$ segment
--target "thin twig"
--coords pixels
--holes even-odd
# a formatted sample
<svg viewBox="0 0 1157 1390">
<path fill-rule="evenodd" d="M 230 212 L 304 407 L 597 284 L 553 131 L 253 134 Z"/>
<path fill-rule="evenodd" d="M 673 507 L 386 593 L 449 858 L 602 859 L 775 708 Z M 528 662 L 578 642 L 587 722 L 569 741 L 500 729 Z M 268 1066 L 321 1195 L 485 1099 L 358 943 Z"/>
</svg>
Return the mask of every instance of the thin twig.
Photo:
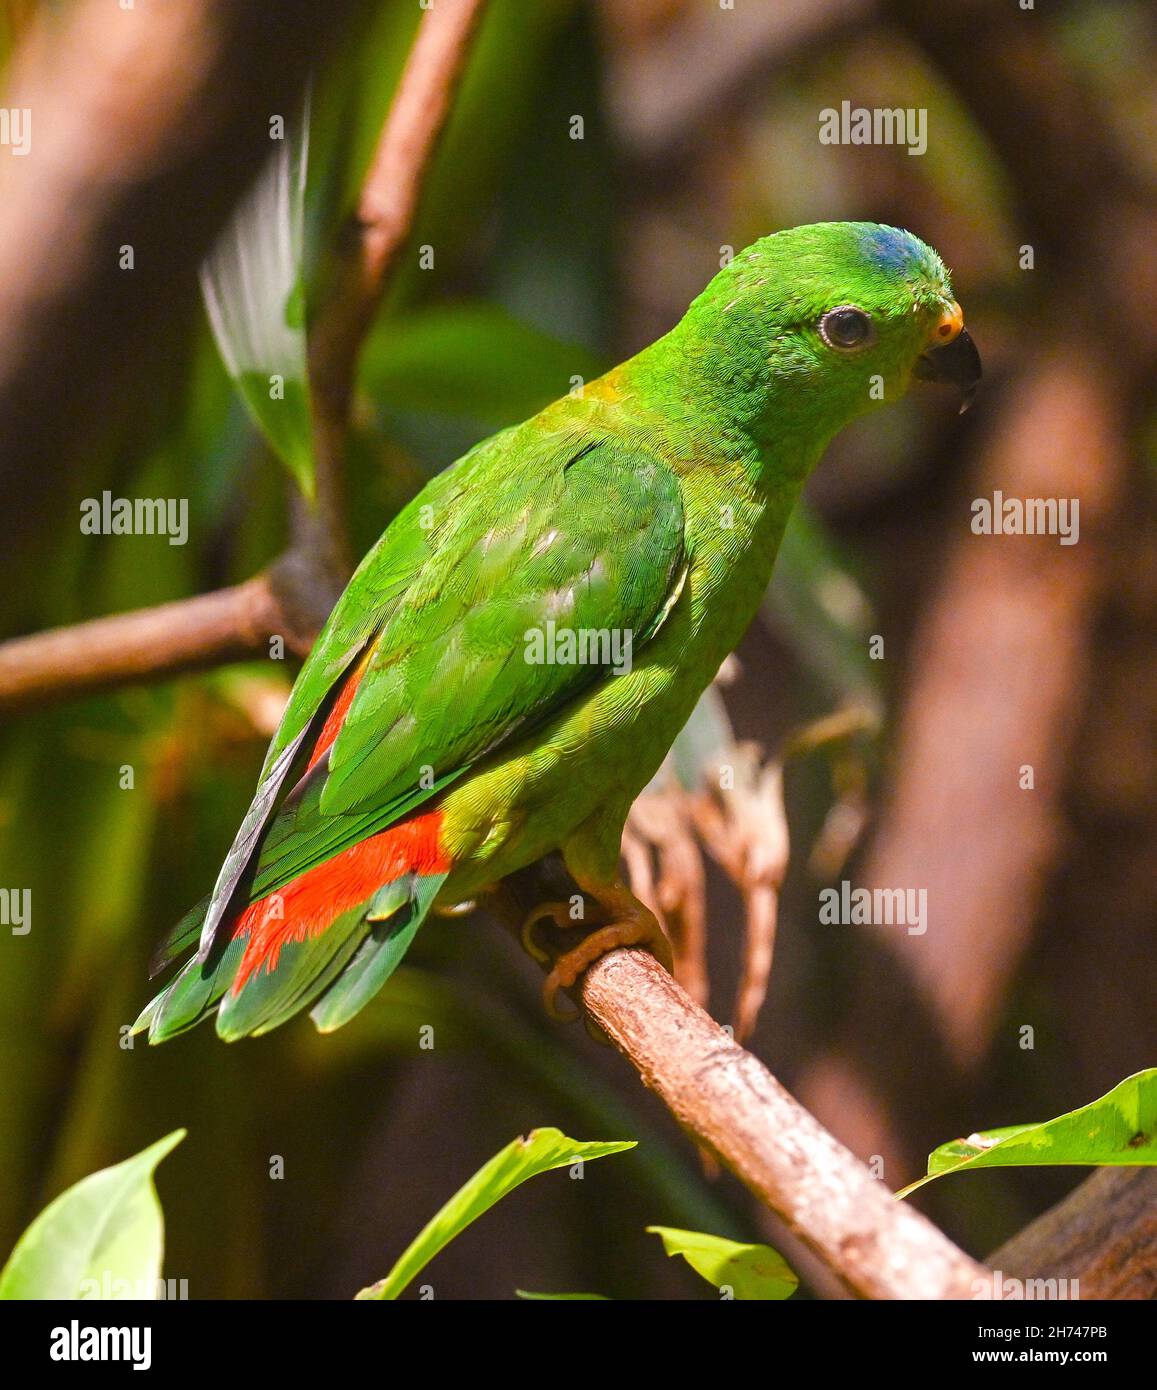
<svg viewBox="0 0 1157 1390">
<path fill-rule="evenodd" d="M 358 355 L 412 228 L 428 168 L 452 106 L 474 32 L 487 0 L 443 0 L 426 10 L 361 189 L 357 210 L 339 243 L 339 253 L 326 305 L 311 337 L 310 360 L 319 513 L 333 515 L 341 510 L 349 418 Z"/>
</svg>

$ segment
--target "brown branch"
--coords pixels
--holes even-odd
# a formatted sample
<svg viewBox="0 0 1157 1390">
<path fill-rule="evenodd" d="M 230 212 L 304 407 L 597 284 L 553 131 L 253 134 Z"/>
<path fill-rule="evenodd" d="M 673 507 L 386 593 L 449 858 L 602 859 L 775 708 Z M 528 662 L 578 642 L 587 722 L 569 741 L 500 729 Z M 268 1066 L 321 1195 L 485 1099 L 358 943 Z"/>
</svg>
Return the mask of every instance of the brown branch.
<svg viewBox="0 0 1157 1390">
<path fill-rule="evenodd" d="M 154 680 L 190 671 L 270 655 L 269 640 L 280 637 L 289 651 L 306 656 L 340 589 L 318 555 L 307 546 L 290 550 L 264 572 L 241 584 L 202 595 L 36 633 L 0 644 L 0 711 L 10 712 L 132 683 Z"/>
<path fill-rule="evenodd" d="M 280 611 L 264 575 L 240 585 L 198 597 L 116 615 L 9 641 L 0 647 L 0 708 L 6 711 L 34 706 L 63 695 L 74 697 L 94 691 L 219 662 L 267 654 L 266 641 L 278 628 Z"/>
<path fill-rule="evenodd" d="M 692 1000 L 648 952 L 618 949 L 595 963 L 582 979 L 581 999 L 592 1020 L 611 1038 L 688 1133 L 707 1148 L 806 1243 L 853 1293 L 873 1299 L 967 1299 L 989 1284 L 988 1271 L 957 1248 L 921 1214 L 901 1203 L 789 1094 L 756 1057 L 744 1050 Z"/>
<path fill-rule="evenodd" d="M 992 1268 L 1022 1279 L 1078 1279 L 1082 1299 L 1157 1300 L 1157 1169 L 1141 1168 L 1105 1168 L 1092 1175 L 1064 1199 L 992 1254 L 990 1261 Z"/>
<path fill-rule="evenodd" d="M 983 1298 L 991 1287 L 991 1273 L 955 1246 L 914 1208 L 896 1201 L 889 1189 L 787 1092 L 756 1057 L 743 1048 L 645 951 L 619 948 L 591 965 L 573 992 L 591 1024 L 614 1043 L 697 1145 L 711 1153 L 777 1215 L 851 1293 L 874 1300 Z M 486 904 L 514 934 L 537 903 L 565 899 L 578 889 L 555 854 L 503 880 Z M 535 937 L 550 953 L 574 946 L 574 931 L 545 928 Z"/>
<path fill-rule="evenodd" d="M 311 375 L 314 383 L 318 490 L 316 511 L 296 508 L 292 548 L 265 573 L 231 589 L 22 638 L 0 645 L 0 709 L 17 709 L 51 698 L 60 698 L 264 654 L 269 637 L 281 635 L 293 650 L 305 653 L 342 586 L 335 580 L 348 565 L 344 540 L 342 480 L 349 409 L 358 352 L 412 225 L 421 188 L 462 71 L 474 26 L 486 0 L 444 0 L 425 13 L 361 193 L 352 248 L 311 344 Z"/>
<path fill-rule="evenodd" d="M 347 285 L 345 331 L 356 340 L 361 336 L 383 293 L 396 258 L 410 235 L 425 173 L 446 122 L 476 26 L 486 0 L 440 0 L 437 6 L 426 11 L 362 188 L 357 214 L 360 231 L 360 249 L 348 266 L 353 278 Z"/>
<path fill-rule="evenodd" d="M 350 408 L 359 352 L 413 225 L 427 169 L 448 118 L 474 33 L 487 0 L 441 0 L 432 9 L 426 10 L 361 189 L 357 210 L 339 243 L 339 255 L 325 309 L 312 336 L 310 356 L 319 511 L 332 515 L 340 511 Z"/>
</svg>

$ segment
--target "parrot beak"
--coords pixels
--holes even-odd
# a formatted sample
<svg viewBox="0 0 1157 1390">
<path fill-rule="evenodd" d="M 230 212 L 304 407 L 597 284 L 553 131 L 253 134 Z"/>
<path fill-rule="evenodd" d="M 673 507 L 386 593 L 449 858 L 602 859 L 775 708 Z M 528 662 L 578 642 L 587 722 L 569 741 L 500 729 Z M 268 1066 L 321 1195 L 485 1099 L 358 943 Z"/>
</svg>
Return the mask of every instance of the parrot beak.
<svg viewBox="0 0 1157 1390">
<path fill-rule="evenodd" d="M 971 336 L 963 326 L 963 316 L 959 306 L 953 303 L 944 313 L 935 328 L 929 347 L 917 360 L 912 374 L 919 380 L 957 386 L 961 396 L 960 414 L 969 408 L 980 384 L 982 373 L 980 356 Z"/>
</svg>

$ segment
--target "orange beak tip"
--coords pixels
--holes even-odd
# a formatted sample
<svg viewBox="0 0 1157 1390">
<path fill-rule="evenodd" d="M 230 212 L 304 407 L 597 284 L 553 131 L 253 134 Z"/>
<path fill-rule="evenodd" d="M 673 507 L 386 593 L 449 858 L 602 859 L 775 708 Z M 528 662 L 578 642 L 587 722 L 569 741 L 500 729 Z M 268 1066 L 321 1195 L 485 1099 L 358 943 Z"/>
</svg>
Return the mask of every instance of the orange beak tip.
<svg viewBox="0 0 1157 1390">
<path fill-rule="evenodd" d="M 952 302 L 949 306 L 945 308 L 933 329 L 931 337 L 933 346 L 943 346 L 952 342 L 962 331 L 964 324 L 963 311 L 956 302 Z"/>
</svg>

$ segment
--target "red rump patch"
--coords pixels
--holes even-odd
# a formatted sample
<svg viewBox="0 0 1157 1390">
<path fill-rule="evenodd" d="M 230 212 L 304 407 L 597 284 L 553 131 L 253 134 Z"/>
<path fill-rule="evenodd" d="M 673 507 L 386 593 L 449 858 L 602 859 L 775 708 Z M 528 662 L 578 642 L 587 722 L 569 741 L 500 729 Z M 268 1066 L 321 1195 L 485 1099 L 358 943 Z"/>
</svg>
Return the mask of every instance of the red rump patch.
<svg viewBox="0 0 1157 1390">
<path fill-rule="evenodd" d="M 409 819 L 359 843 L 311 869 L 277 891 L 251 904 L 239 915 L 234 928 L 234 939 L 249 936 L 231 989 L 238 994 L 252 974 L 263 966 L 271 973 L 276 969 L 282 945 L 320 935 L 335 919 L 368 899 L 382 886 L 409 872 L 432 874 L 448 872 L 452 864 L 438 844 L 443 812 L 436 810 Z"/>
</svg>

